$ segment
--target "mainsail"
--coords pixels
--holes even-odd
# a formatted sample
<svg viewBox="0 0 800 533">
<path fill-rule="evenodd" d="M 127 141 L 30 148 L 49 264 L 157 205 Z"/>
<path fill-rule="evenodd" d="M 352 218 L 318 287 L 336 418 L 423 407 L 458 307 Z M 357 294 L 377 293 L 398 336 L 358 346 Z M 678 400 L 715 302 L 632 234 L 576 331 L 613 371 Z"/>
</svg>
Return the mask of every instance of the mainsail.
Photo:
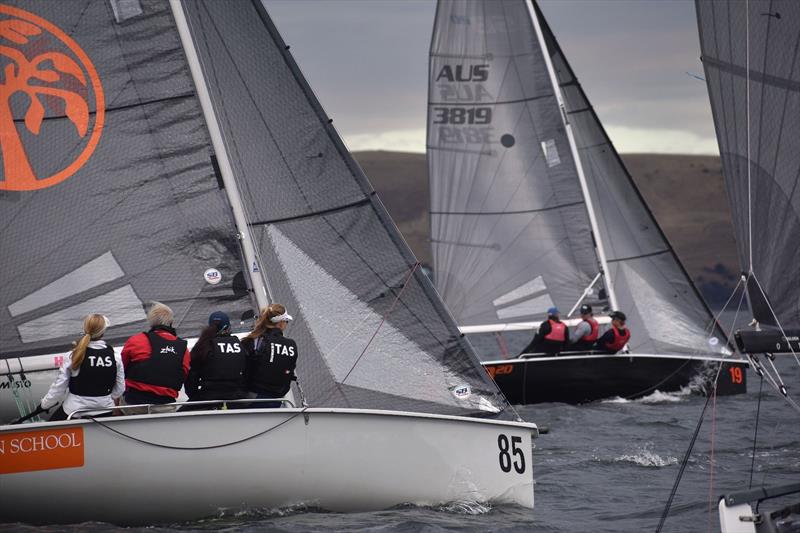
<svg viewBox="0 0 800 533">
<path fill-rule="evenodd" d="M 572 127 L 598 223 L 599 237 L 604 244 L 609 277 L 612 281 L 618 306 L 626 313 L 629 326 L 634 333 L 629 346 L 634 353 L 690 353 L 716 351 L 724 347 L 726 336 L 715 323 L 713 316 L 648 207 L 609 138 L 535 1 L 534 8 L 540 22 L 564 101 L 566 115 Z"/>
<path fill-rule="evenodd" d="M 0 184 L 0 251 L 4 261 L 0 274 L 0 348 L 4 357 L 61 351 L 80 331 L 81 318 L 89 312 L 105 312 L 113 323 L 109 338 L 113 343 L 145 328 L 143 303 L 155 298 L 174 307 L 179 334 L 198 333 L 212 310 L 221 309 L 238 316 L 255 308 L 245 277 L 256 284 L 267 278 L 273 299 L 286 304 L 297 318 L 290 332 L 302 350 L 297 370 L 311 404 L 461 414 L 504 411 L 505 400 L 480 366 L 397 231 L 362 172 L 352 160 L 296 66 L 261 3 L 256 0 L 169 2 L 162 0 L 77 0 L 69 2 L 17 2 L 18 7 L 0 6 L 0 49 L 4 63 L 0 120 L 8 105 L 10 125 L 1 139 L 4 170 Z M 213 120 L 220 127 L 226 161 L 220 174 L 209 129 L 210 119 L 197 94 L 209 90 Z M 238 234 L 253 234 L 260 253 L 243 274 Z M 204 89 L 195 85 L 179 30 L 199 57 Z M 227 197 L 238 192 L 251 228 L 236 228 Z M 19 172 L 20 152 L 33 170 Z M 232 187 L 225 176 L 228 160 L 234 174 Z"/>
<path fill-rule="evenodd" d="M 540 47 L 524 1 L 441 1 L 438 5 L 430 53 L 428 121 L 428 157 L 431 197 L 431 235 L 436 286 L 461 326 L 530 321 L 540 317 L 553 305 L 569 311 L 600 270 L 593 243 L 587 212 L 558 105 Z"/>
<path fill-rule="evenodd" d="M 763 324 L 779 324 L 784 328 L 800 328 L 800 270 L 796 267 L 800 261 L 800 249 L 794 241 L 800 231 L 800 123 L 796 118 L 800 112 L 800 32 L 800 3 L 789 1 L 750 0 L 737 2 L 696 2 L 702 57 L 716 129 L 726 186 L 732 211 L 740 264 L 748 279 L 747 288 L 753 316 Z"/>
<path fill-rule="evenodd" d="M 432 236 L 437 284 L 448 305 L 452 305 L 461 326 L 473 323 L 472 313 L 481 310 L 484 323 L 522 321 L 546 310 L 549 302 L 570 310 L 599 268 L 594 244 L 603 244 L 610 283 L 598 282 L 595 287 L 612 286 L 618 307 L 626 312 L 633 334 L 630 349 L 639 353 L 691 353 L 716 349 L 707 341 L 714 336 L 722 347 L 725 337 L 715 324 L 709 311 L 647 207 L 609 139 L 535 2 L 531 12 L 525 0 L 454 2 L 442 0 L 439 7 L 431 52 L 429 127 L 429 165 L 432 201 Z M 570 123 L 597 223 L 597 243 L 593 239 L 576 164 L 571 157 L 564 122 Z M 442 124 L 458 108 L 472 109 L 476 119 L 480 108 L 492 120 L 485 126 Z M 487 133 L 480 143 L 457 146 L 450 138 L 468 139 L 466 130 L 483 128 Z M 475 235 L 487 235 L 496 250 L 479 250 L 462 245 Z M 541 47 L 543 41 L 564 103 L 563 118 Z M 507 306 L 529 310 L 529 316 L 501 316 Z M 520 218 L 525 210 L 524 231 L 514 231 L 510 221 Z M 535 16 L 544 36 L 539 41 L 531 16 Z M 552 192 L 556 177 L 559 193 Z M 571 199 L 565 208 L 563 198 Z"/>
<path fill-rule="evenodd" d="M 176 326 L 183 334 L 198 334 L 212 311 L 223 308 L 237 318 L 252 307 L 243 275 L 236 232 L 224 192 L 219 188 L 203 118 L 168 5 L 164 2 L 83 1 L 59 2 L 6 2 L 0 6 L 0 59 L 3 74 L 0 82 L 3 162 L 0 189 L 0 358 L 64 351 L 82 330 L 82 317 L 91 312 L 105 312 L 113 324 L 105 336 L 115 344 L 146 327 L 144 305 L 151 300 L 163 301 L 175 310 Z"/>
</svg>

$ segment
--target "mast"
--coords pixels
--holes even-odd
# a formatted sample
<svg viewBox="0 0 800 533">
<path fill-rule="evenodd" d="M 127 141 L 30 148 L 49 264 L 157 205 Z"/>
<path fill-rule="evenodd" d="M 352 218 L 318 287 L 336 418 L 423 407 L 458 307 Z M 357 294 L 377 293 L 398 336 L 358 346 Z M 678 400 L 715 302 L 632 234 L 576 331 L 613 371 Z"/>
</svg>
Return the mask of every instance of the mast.
<svg viewBox="0 0 800 533">
<path fill-rule="evenodd" d="M 533 6 L 533 0 L 527 0 L 526 5 L 537 36 L 551 82 L 555 96 L 557 100 L 576 169 L 594 237 L 597 253 L 609 299 L 609 303 L 612 309 L 618 309 L 616 296 L 609 273 L 606 256 L 593 205 L 584 173 L 579 153 L 565 109 L 563 98 L 543 33 Z"/>
<path fill-rule="evenodd" d="M 245 261 L 245 270 L 250 280 L 259 310 L 267 306 L 272 297 L 265 277 L 259 274 L 262 270 L 257 260 L 257 256 L 242 202 L 217 118 L 214 110 L 209 91 L 204 79 L 201 65 L 180 0 L 170 0 L 170 6 L 187 60 L 212 142 L 227 197 L 231 206 Z"/>
</svg>

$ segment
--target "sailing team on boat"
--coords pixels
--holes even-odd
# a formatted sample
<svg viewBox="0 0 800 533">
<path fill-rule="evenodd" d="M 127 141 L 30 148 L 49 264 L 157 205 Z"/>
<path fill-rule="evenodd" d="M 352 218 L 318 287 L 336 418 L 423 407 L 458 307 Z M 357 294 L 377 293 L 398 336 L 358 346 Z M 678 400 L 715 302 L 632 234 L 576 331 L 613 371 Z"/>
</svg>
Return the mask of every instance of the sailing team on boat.
<svg viewBox="0 0 800 533">
<path fill-rule="evenodd" d="M 226 313 L 218 311 L 211 314 L 208 327 L 204 328 L 190 353 L 187 341 L 179 337 L 173 327 L 173 311 L 167 306 L 155 301 L 146 315 L 151 330 L 129 337 L 119 357 L 101 337 L 110 323 L 102 314 L 89 314 L 84 321 L 84 334 L 62 364 L 58 375 L 40 405 L 40 411 L 47 412 L 63 400 L 62 406 L 50 417 L 51 421 L 64 420 L 77 411 L 94 410 L 86 413 L 92 416 L 111 416 L 116 406 L 147 404 L 151 407 L 127 407 L 124 414 L 145 414 L 151 412 L 172 412 L 180 391 L 184 386 L 190 401 L 243 399 L 247 398 L 271 400 L 247 404 L 248 408 L 281 407 L 280 399 L 290 391 L 299 352 L 295 341 L 283 335 L 292 318 L 282 304 L 273 304 L 263 309 L 252 332 L 242 340 L 230 333 L 230 319 Z M 219 408 L 213 405 L 203 409 Z"/>
<path fill-rule="evenodd" d="M 631 332 L 625 327 L 626 315 L 620 311 L 615 311 L 610 314 L 612 321 L 611 325 L 603 335 L 599 336 L 599 324 L 593 316 L 593 311 L 591 305 L 585 304 L 580 307 L 581 321 L 572 331 L 560 319 L 559 310 L 555 307 L 548 308 L 547 319 L 541 323 L 537 332 L 530 343 L 523 349 L 520 355 L 527 354 L 540 353 L 551 356 L 557 355 L 563 351 L 596 351 L 604 353 L 614 354 L 624 349 L 630 340 Z"/>
</svg>

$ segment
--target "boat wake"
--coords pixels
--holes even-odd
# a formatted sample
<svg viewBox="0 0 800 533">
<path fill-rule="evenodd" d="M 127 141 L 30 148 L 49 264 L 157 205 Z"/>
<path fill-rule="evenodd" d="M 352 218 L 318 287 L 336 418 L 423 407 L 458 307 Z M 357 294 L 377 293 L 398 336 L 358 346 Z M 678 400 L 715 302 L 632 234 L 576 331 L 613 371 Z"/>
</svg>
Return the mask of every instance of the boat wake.
<svg viewBox="0 0 800 533">
<path fill-rule="evenodd" d="M 657 390 L 646 396 L 635 399 L 630 399 L 618 397 L 602 400 L 601 403 L 624 404 L 630 403 L 649 404 L 675 403 L 683 401 L 693 393 L 694 390 L 691 385 L 683 387 L 678 391 L 672 392 L 662 392 Z"/>
<path fill-rule="evenodd" d="M 492 509 L 492 507 L 486 503 L 482 503 L 475 501 L 455 501 L 432 508 L 438 511 L 454 514 L 465 515 L 479 515 L 488 514 Z"/>
</svg>

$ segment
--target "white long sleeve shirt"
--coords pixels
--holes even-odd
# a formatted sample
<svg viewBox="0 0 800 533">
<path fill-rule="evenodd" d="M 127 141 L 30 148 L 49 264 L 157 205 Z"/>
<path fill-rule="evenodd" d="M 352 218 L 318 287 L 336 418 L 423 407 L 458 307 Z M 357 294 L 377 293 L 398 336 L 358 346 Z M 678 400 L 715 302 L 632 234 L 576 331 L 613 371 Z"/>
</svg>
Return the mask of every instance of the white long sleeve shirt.
<svg viewBox="0 0 800 533">
<path fill-rule="evenodd" d="M 71 370 L 71 358 L 69 353 L 64 358 L 57 375 L 48 392 L 41 402 L 42 408 L 48 409 L 56 405 L 63 400 L 62 406 L 66 414 L 69 415 L 77 410 L 88 409 L 108 410 L 114 407 L 114 399 L 120 397 L 125 389 L 124 368 L 119 354 L 115 352 L 116 372 L 116 382 L 110 394 L 105 396 L 83 396 L 72 394 L 69 390 L 69 384 L 70 378 L 78 376 L 81 370 Z M 106 348 L 107 344 L 102 339 L 89 342 L 89 348 L 96 349 Z"/>
<path fill-rule="evenodd" d="M 577 342 L 583 337 L 591 332 L 591 326 L 588 322 L 584 320 L 578 324 L 574 327 L 570 329 L 569 340 L 571 344 L 575 344 Z"/>
</svg>

